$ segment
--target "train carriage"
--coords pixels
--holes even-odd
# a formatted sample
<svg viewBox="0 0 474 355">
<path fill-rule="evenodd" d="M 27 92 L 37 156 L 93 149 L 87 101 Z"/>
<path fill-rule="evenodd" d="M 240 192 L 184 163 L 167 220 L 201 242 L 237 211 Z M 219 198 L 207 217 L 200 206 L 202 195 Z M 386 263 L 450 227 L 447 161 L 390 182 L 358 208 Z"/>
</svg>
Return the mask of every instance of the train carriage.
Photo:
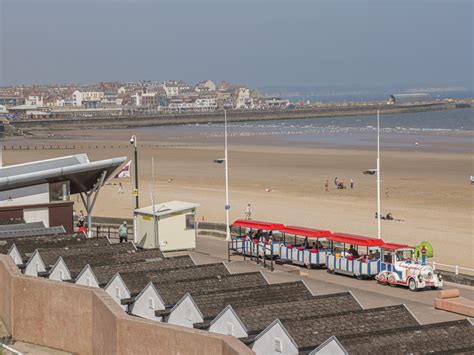
<svg viewBox="0 0 474 355">
<path fill-rule="evenodd" d="M 231 227 L 231 232 L 234 236 L 231 242 L 231 249 L 237 253 L 249 256 L 257 256 L 271 258 L 278 256 L 280 251 L 278 238 L 274 237 L 273 234 L 285 228 L 283 224 L 251 220 L 236 220 Z M 259 231 L 261 235 L 258 235 Z"/>
<path fill-rule="evenodd" d="M 335 233 L 327 239 L 332 243 L 332 252 L 327 257 L 327 266 L 328 272 L 332 272 L 354 276 L 358 278 L 373 278 L 380 272 L 380 247 L 384 244 L 383 240 L 379 239 L 360 236 L 342 233 Z M 351 246 L 357 251 L 357 255 L 349 255 L 347 247 Z"/>
<path fill-rule="evenodd" d="M 330 253 L 329 244 L 327 240 L 332 234 L 330 231 L 320 230 L 302 227 L 292 226 L 285 226 L 285 228 L 279 231 L 283 234 L 283 240 L 280 241 L 280 247 L 279 254 L 280 260 L 308 267 L 319 266 L 324 266 L 326 263 L 328 253 Z M 298 246 L 298 240 L 307 239 L 309 247 L 305 247 L 302 242 Z M 294 243 L 290 244 L 292 240 Z"/>
</svg>

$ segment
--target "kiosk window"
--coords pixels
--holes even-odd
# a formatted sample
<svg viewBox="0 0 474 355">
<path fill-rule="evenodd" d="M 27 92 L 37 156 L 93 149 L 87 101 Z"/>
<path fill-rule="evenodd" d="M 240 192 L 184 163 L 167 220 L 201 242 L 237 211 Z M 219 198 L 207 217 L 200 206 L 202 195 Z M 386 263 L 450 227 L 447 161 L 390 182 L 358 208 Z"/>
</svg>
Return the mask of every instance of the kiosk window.
<svg viewBox="0 0 474 355">
<path fill-rule="evenodd" d="M 188 230 L 195 229 L 195 215 L 193 214 L 187 214 L 186 217 L 186 229 Z"/>
</svg>

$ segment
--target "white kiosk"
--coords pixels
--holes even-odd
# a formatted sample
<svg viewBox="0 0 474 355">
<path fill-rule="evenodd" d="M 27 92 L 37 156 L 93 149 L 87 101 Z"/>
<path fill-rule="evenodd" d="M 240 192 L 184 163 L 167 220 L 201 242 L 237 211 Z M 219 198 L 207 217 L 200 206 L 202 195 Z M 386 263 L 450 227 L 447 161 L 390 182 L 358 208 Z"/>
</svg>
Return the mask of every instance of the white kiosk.
<svg viewBox="0 0 474 355">
<path fill-rule="evenodd" d="M 163 251 L 171 251 L 195 249 L 196 245 L 196 230 L 195 219 L 196 209 L 200 205 L 194 203 L 179 201 L 171 201 L 141 208 L 135 210 L 134 220 L 135 226 L 135 233 L 134 240 L 138 247 L 145 249 L 159 248 Z"/>
</svg>

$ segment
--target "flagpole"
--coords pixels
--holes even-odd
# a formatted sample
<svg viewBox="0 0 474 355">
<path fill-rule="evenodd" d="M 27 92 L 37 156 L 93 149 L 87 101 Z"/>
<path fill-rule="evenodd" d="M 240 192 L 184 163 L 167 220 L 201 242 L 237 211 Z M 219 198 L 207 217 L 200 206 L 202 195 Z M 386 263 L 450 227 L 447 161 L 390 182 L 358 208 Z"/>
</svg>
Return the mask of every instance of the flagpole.
<svg viewBox="0 0 474 355">
<path fill-rule="evenodd" d="M 226 207 L 225 205 L 226 213 L 226 240 L 229 241 L 231 240 L 230 229 L 230 215 L 229 192 L 228 171 L 228 152 L 227 131 L 227 124 L 226 109 L 224 109 L 224 116 L 225 150 L 225 176 L 226 198 Z"/>
<path fill-rule="evenodd" d="M 377 218 L 377 223 L 378 239 L 381 239 L 381 210 L 380 189 L 380 131 L 380 125 L 379 110 L 377 110 Z"/>
</svg>

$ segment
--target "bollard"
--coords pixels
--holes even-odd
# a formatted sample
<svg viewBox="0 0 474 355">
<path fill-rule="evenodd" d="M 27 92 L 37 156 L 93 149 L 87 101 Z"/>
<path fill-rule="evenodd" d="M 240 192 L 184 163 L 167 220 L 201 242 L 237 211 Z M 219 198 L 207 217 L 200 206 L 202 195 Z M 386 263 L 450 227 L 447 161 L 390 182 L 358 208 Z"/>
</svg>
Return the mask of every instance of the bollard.
<svg viewBox="0 0 474 355">
<path fill-rule="evenodd" d="M 455 275 L 459 275 L 459 268 L 457 264 L 455 267 Z"/>
</svg>

